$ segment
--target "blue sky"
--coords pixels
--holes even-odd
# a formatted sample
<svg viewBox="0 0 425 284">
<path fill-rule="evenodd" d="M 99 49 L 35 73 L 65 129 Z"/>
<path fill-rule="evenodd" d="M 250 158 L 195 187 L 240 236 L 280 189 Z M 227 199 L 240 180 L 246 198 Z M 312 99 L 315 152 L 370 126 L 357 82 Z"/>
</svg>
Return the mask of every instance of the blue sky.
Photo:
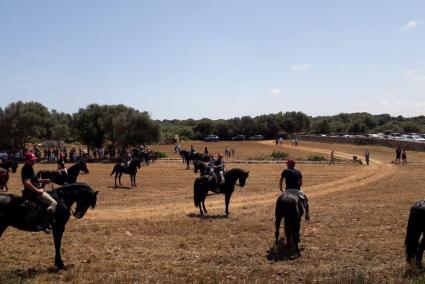
<svg viewBox="0 0 425 284">
<path fill-rule="evenodd" d="M 425 115 L 425 1 L 396 1 L 392 0 L 372 1 L 301 0 L 293 1 L 204 0 L 101 1 L 94 0 L 54 1 L 12 1 L 0 0 L 0 106 L 4 107 L 12 101 L 39 101 L 49 108 L 71 113 L 90 103 L 109 104 L 125 104 L 150 113 L 154 119 L 222 118 L 290 111 L 302 111 L 312 116 L 361 111 L 409 116 Z"/>
</svg>

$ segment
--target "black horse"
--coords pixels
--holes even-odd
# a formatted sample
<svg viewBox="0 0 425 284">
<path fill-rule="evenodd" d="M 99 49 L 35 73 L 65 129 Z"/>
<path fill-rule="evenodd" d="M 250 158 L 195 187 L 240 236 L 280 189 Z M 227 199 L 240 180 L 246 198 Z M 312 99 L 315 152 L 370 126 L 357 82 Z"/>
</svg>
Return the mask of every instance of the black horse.
<svg viewBox="0 0 425 284">
<path fill-rule="evenodd" d="M 296 257 L 301 256 L 300 251 L 298 244 L 300 241 L 300 231 L 301 217 L 304 215 L 304 209 L 306 214 L 305 216 L 306 220 L 309 220 L 309 213 L 308 200 L 305 194 L 301 191 L 297 189 L 287 189 L 277 198 L 275 212 L 275 243 L 278 244 L 280 226 L 282 218 L 284 218 L 285 235 L 286 239 L 286 245 L 289 246 L 294 245 L 295 249 Z"/>
<path fill-rule="evenodd" d="M 80 172 L 81 171 L 87 174 L 89 173 L 86 162 L 82 161 L 80 161 L 72 166 L 67 170 L 68 174 L 60 174 L 60 173 L 56 171 L 52 171 L 42 170 L 38 172 L 37 173 L 37 177 L 40 179 L 49 179 L 56 184 L 60 185 L 69 184 L 77 182 L 77 179 Z"/>
<path fill-rule="evenodd" d="M 406 255 L 406 260 L 408 264 L 413 264 L 414 260 L 418 267 L 422 268 L 422 263 L 423 255 L 425 247 L 425 199 L 416 203 L 411 207 L 409 216 L 407 229 L 405 241 Z M 420 243 L 418 242 L 422 234 L 422 239 Z"/>
<path fill-rule="evenodd" d="M 199 161 L 208 162 L 210 159 L 211 158 L 207 155 L 198 153 L 194 153 L 190 151 L 182 150 L 181 149 L 179 153 L 182 158 L 183 163 L 186 163 L 188 170 L 190 167 L 190 161 L 194 161 L 192 162 Z"/>
<path fill-rule="evenodd" d="M 121 182 L 121 178 L 122 174 L 129 174 L 130 176 L 131 183 L 131 187 L 137 187 L 136 184 L 136 179 L 137 169 L 140 169 L 141 165 L 141 159 L 137 158 L 131 160 L 128 166 L 124 165 L 121 163 L 116 164 L 113 169 L 111 176 L 115 173 L 115 188 L 117 188 L 118 187 L 116 182 L 118 177 L 119 181 L 119 185 L 122 186 Z"/>
<path fill-rule="evenodd" d="M 202 162 L 198 160 L 197 160 L 193 162 L 194 166 L 194 171 L 195 175 L 199 171 L 201 176 L 206 175 L 207 173 L 207 165 L 206 165 Z"/>
<path fill-rule="evenodd" d="M 249 174 L 249 172 L 238 168 L 235 168 L 228 171 L 224 174 L 225 179 L 225 183 L 217 186 L 217 182 L 212 176 L 206 175 L 201 176 L 196 178 L 194 184 L 194 202 L 196 207 L 199 207 L 201 215 L 204 215 L 204 212 L 207 213 L 205 206 L 205 200 L 209 190 L 215 192 L 218 186 L 219 192 L 225 194 L 225 212 L 226 216 L 230 214 L 228 209 L 231 196 L 234 190 L 235 185 L 238 179 L 239 181 L 239 186 L 243 187 L 245 184 Z"/>
<path fill-rule="evenodd" d="M 146 165 L 150 165 L 149 164 L 151 161 L 151 155 L 148 153 L 144 151 L 140 151 L 137 156 L 139 159 L 143 160 Z"/>
<path fill-rule="evenodd" d="M 12 171 L 12 173 L 16 173 L 18 167 L 18 163 L 17 161 L 7 160 L 6 162 L 0 163 L 0 168 L 3 168 L 7 170 L 11 169 Z"/>
<path fill-rule="evenodd" d="M 81 183 L 66 185 L 53 190 L 49 193 L 58 203 L 57 210 L 52 223 L 53 235 L 55 247 L 55 266 L 59 269 L 64 269 L 64 264 L 61 255 L 61 243 L 66 224 L 71 216 L 71 206 L 76 202 L 76 208 L 72 215 L 79 220 L 84 216 L 89 207 L 95 208 L 98 191 L 93 191 L 87 184 Z M 46 209 L 45 205 L 27 201 L 22 197 L 10 194 L 0 194 L 0 237 L 7 227 L 11 226 L 21 230 L 33 232 L 40 231 L 40 224 Z"/>
</svg>

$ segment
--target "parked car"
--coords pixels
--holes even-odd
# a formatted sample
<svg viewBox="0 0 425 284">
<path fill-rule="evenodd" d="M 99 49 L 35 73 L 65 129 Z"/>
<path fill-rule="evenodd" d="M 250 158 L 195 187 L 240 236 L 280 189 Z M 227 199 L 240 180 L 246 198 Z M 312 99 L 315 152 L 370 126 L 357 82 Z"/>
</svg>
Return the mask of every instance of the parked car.
<svg viewBox="0 0 425 284">
<path fill-rule="evenodd" d="M 265 138 L 261 135 L 254 135 L 250 137 L 249 136 L 248 140 L 253 141 L 265 140 L 263 139 Z"/>
<path fill-rule="evenodd" d="M 218 142 L 219 140 L 219 136 L 215 135 L 211 135 L 213 134 L 209 135 L 206 137 L 204 139 L 205 142 Z"/>
<path fill-rule="evenodd" d="M 246 140 L 246 136 L 244 135 L 239 135 L 232 137 L 231 140 L 234 141 L 242 141 Z"/>
</svg>

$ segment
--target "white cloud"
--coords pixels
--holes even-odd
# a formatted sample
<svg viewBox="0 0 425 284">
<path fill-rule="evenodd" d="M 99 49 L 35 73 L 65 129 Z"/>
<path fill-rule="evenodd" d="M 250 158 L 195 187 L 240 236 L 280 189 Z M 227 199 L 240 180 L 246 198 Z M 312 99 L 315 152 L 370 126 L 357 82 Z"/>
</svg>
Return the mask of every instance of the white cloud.
<svg viewBox="0 0 425 284">
<path fill-rule="evenodd" d="M 414 20 L 412 20 L 410 21 L 403 26 L 402 30 L 404 31 L 408 31 L 413 29 L 417 27 L 418 21 Z"/>
<path fill-rule="evenodd" d="M 404 73 L 406 76 L 411 77 L 417 73 L 417 71 L 415 70 L 406 70 Z"/>
<path fill-rule="evenodd" d="M 294 65 L 292 66 L 292 70 L 296 72 L 298 71 L 302 71 L 310 69 L 313 66 L 310 64 L 302 64 L 298 65 Z"/>
<path fill-rule="evenodd" d="M 421 72 L 416 71 L 418 70 L 407 70 L 403 73 L 408 77 L 414 82 L 418 82 L 420 83 L 425 82 L 425 75 Z"/>
<path fill-rule="evenodd" d="M 281 90 L 279 88 L 275 88 L 271 90 L 270 93 L 272 96 L 280 96 L 281 94 Z"/>
<path fill-rule="evenodd" d="M 393 115 L 397 115 L 402 114 L 413 116 L 420 115 L 424 115 L 425 103 L 425 101 L 402 100 L 380 100 L 377 106 L 377 110 L 380 110 L 381 113 L 389 113 Z"/>
</svg>

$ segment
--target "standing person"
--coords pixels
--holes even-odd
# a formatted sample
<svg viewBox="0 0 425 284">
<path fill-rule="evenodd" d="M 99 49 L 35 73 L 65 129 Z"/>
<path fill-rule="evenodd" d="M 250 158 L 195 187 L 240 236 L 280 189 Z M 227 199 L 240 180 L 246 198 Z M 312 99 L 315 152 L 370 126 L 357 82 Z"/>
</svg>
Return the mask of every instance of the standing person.
<svg viewBox="0 0 425 284">
<path fill-rule="evenodd" d="M 236 146 L 233 146 L 231 149 L 232 157 L 235 157 L 236 151 Z"/>
<path fill-rule="evenodd" d="M 402 152 L 401 157 L 402 155 L 402 163 L 405 164 L 407 163 L 407 154 L 405 149 L 403 149 Z"/>
<path fill-rule="evenodd" d="M 206 146 L 204 149 L 204 155 L 207 156 L 208 156 L 208 152 L 209 154 L 208 149 Z"/>
<path fill-rule="evenodd" d="M 366 164 L 369 165 L 370 161 L 370 154 L 368 150 L 369 149 L 365 149 L 364 155 L 365 157 Z"/>
<path fill-rule="evenodd" d="M 48 184 L 50 181 L 47 179 L 41 179 L 39 180 L 35 174 L 33 167 L 37 159 L 35 155 L 31 152 L 27 152 L 24 157 L 24 165 L 21 171 L 21 177 L 24 188 L 24 196 L 35 196 L 37 200 L 39 200 L 48 206 L 46 215 L 43 221 L 42 227 L 39 228 L 43 230 L 47 233 L 51 232 L 50 224 L 53 220 L 55 213 L 56 213 L 57 203 L 41 186 L 41 184 Z"/>
<path fill-rule="evenodd" d="M 283 191 L 283 181 L 285 180 L 286 185 L 285 189 L 296 189 L 301 190 L 302 182 L 302 175 L 300 171 L 296 169 L 295 168 L 295 161 L 291 159 L 288 159 L 286 165 L 287 163 L 287 169 L 286 169 L 281 173 L 281 177 L 279 183 L 279 188 L 282 193 Z"/>
<path fill-rule="evenodd" d="M 332 149 L 330 156 L 329 167 L 331 164 L 335 164 L 334 150 Z"/>
<path fill-rule="evenodd" d="M 275 142 L 276 146 L 277 146 L 279 142 L 279 138 L 277 137 L 276 136 Z"/>
<path fill-rule="evenodd" d="M 396 158 L 395 162 L 396 164 L 400 164 L 401 157 L 401 153 L 402 151 L 400 146 L 397 146 L 396 151 Z"/>
</svg>

